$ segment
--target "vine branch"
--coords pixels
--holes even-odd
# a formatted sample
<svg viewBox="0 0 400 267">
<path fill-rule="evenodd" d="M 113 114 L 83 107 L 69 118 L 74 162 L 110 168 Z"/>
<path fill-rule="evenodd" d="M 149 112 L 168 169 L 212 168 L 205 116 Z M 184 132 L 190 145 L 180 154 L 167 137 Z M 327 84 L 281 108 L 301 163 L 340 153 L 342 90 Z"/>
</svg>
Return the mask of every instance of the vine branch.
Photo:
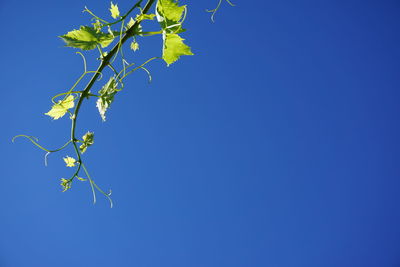
<svg viewBox="0 0 400 267">
<path fill-rule="evenodd" d="M 113 57 L 120 49 L 123 44 L 131 37 L 135 35 L 139 26 L 141 21 L 136 20 L 132 26 L 126 31 L 124 35 L 120 40 L 111 50 L 107 55 L 101 58 L 101 62 L 94 74 L 80 95 L 76 106 L 72 116 L 71 117 L 72 121 L 71 132 L 71 141 L 75 150 L 77 157 L 78 166 L 77 170 L 73 176 L 70 180 L 71 181 L 78 175 L 81 166 L 85 166 L 82 163 L 81 153 L 79 150 L 77 143 L 79 141 L 76 137 L 76 129 L 77 119 L 79 114 L 80 108 L 85 97 L 89 96 L 90 90 L 105 67 L 109 65 L 110 61 Z M 147 14 L 152 5 L 154 4 L 155 0 L 149 0 L 146 4 L 144 8 L 142 9 L 141 14 Z M 90 177 L 85 167 L 84 170 L 88 177 L 93 190 L 93 185 L 95 185 L 93 181 Z M 129 10 L 128 14 L 136 7 L 143 1 L 139 1 L 134 7 Z M 111 199 L 108 194 L 105 194 L 109 199 L 112 207 Z M 94 203 L 97 201 L 94 195 Z M 102 194 L 104 191 L 99 190 Z M 99 188 L 96 186 L 97 190 Z"/>
<path fill-rule="evenodd" d="M 75 52 L 82 57 L 84 70 L 82 74 L 69 90 L 58 94 L 51 99 L 53 105 L 50 111 L 44 114 L 56 120 L 68 114 L 71 120 L 70 138 L 62 147 L 50 150 L 40 145 L 37 138 L 27 135 L 18 135 L 13 138 L 23 137 L 28 139 L 36 146 L 45 152 L 45 162 L 47 166 L 47 155 L 62 150 L 72 143 L 77 159 L 68 156 L 63 158 L 67 167 L 77 167 L 70 179 L 61 178 L 61 185 L 65 191 L 71 188 L 72 182 L 75 178 L 82 181 L 88 180 L 93 194 L 93 202 L 96 203 L 96 190 L 107 197 L 112 207 L 111 192 L 107 193 L 100 188 L 91 177 L 82 159 L 82 155 L 94 142 L 94 132 L 87 132 L 80 141 L 76 136 L 77 121 L 84 98 L 97 97 L 96 105 L 103 121 L 105 121 L 105 113 L 114 99 L 114 95 L 124 88 L 124 79 L 136 70 L 141 69 L 147 73 L 150 82 L 152 78 L 150 71 L 146 68 L 148 63 L 156 59 L 162 59 L 168 66 L 176 61 L 182 56 L 193 55 L 190 47 L 183 42 L 184 40 L 179 34 L 185 31 L 182 26 L 187 14 L 186 5 L 179 6 L 178 0 L 146 0 L 146 4 L 142 7 L 144 0 L 138 0 L 124 15 L 120 15 L 119 7 L 111 2 L 110 13 L 115 21 L 111 23 L 97 16 L 91 11 L 85 7 L 84 12 L 88 12 L 96 22 L 89 26 L 81 26 L 79 30 L 73 30 L 59 37 L 65 42 L 67 47 L 71 47 L 86 50 L 98 49 L 100 63 L 95 71 L 88 71 L 85 56 L 80 52 Z M 133 40 L 130 47 L 134 52 L 140 48 L 135 36 L 149 36 L 162 34 L 162 56 L 152 57 L 140 65 L 129 64 L 126 60 L 122 49 L 127 40 L 132 37 Z M 114 74 L 97 94 L 90 93 L 93 85 L 103 77 L 103 71 L 106 67 L 110 68 Z M 161 30 L 159 31 L 142 31 L 141 22 L 145 20 L 153 20 L 156 18 Z M 92 75 L 83 90 L 75 89 L 88 74 Z M 120 56 L 122 61 L 122 70 L 118 71 L 112 63 Z M 107 53 L 102 50 L 118 38 L 118 42 Z M 135 20 L 131 17 L 127 24 L 125 19 L 137 8 L 138 10 Z M 212 13 L 212 21 L 223 0 L 219 0 L 218 5 L 215 9 L 208 11 Z M 121 23 L 119 31 L 113 31 L 110 26 Z M 155 10 L 154 14 L 149 13 L 150 8 L 155 5 Z M 87 179 L 81 177 L 79 172 L 85 172 Z M 102 28 L 108 29 L 105 33 Z M 231 4 L 230 0 L 224 0 Z"/>
</svg>

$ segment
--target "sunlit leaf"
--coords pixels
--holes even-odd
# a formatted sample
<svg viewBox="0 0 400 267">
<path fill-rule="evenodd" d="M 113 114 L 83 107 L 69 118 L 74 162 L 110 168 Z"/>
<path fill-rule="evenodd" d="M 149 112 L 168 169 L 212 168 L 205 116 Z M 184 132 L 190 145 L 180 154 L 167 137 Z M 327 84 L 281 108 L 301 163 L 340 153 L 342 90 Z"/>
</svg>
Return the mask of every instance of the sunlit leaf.
<svg viewBox="0 0 400 267">
<path fill-rule="evenodd" d="M 164 41 L 163 56 L 162 56 L 165 62 L 169 65 L 173 63 L 179 59 L 181 55 L 194 55 L 191 51 L 190 47 L 183 43 L 183 38 L 176 34 L 165 34 Z"/>
<path fill-rule="evenodd" d="M 139 21 L 148 20 L 152 20 L 157 16 L 154 14 L 140 14 L 136 16 L 136 20 Z"/>
<path fill-rule="evenodd" d="M 67 113 L 68 109 L 69 109 L 74 107 L 74 97 L 71 95 L 69 95 L 65 100 L 61 100 L 57 102 L 59 103 L 54 104 L 49 112 L 45 113 L 45 115 L 47 115 L 51 117 L 55 120 L 60 118 L 64 116 Z"/>
<path fill-rule="evenodd" d="M 134 41 L 130 44 L 130 48 L 134 51 L 137 51 L 139 48 L 139 43 L 138 43 L 135 41 Z"/>
<path fill-rule="evenodd" d="M 127 30 L 128 29 L 133 26 L 133 25 L 135 22 L 135 20 L 131 17 L 129 21 L 126 26 Z"/>
<path fill-rule="evenodd" d="M 125 28 L 127 30 L 131 28 L 134 24 L 137 21 L 131 17 Z M 136 27 L 134 34 L 138 34 L 141 35 L 139 34 L 142 30 L 142 27 L 139 23 Z"/>
<path fill-rule="evenodd" d="M 102 25 L 100 21 L 98 20 L 97 19 L 95 23 L 92 23 L 93 27 L 96 31 L 96 33 L 99 33 L 101 31 Z"/>
<path fill-rule="evenodd" d="M 115 19 L 117 19 L 118 18 L 120 14 L 117 4 L 115 6 L 111 1 L 111 8 L 109 9 L 111 13 L 111 16 Z"/>
<path fill-rule="evenodd" d="M 66 164 L 67 167 L 74 167 L 76 163 L 76 160 L 74 158 L 67 156 L 68 157 L 64 157 L 63 159 Z"/>
<path fill-rule="evenodd" d="M 63 193 L 64 192 L 71 188 L 71 181 L 63 178 L 61 178 L 61 182 L 60 185 L 61 185 L 63 189 Z"/>
<path fill-rule="evenodd" d="M 102 47 L 106 47 L 113 41 L 114 37 L 112 34 L 102 32 L 97 28 L 86 26 L 81 26 L 79 30 L 74 30 L 69 32 L 65 35 L 59 37 L 65 42 L 67 47 L 71 47 L 78 48 L 84 50 L 88 50 L 95 49 L 98 44 Z"/>
<path fill-rule="evenodd" d="M 183 43 L 184 39 L 177 35 L 185 30 L 181 26 L 183 14 L 184 14 L 185 6 L 179 6 L 177 1 L 173 0 L 159 0 L 157 3 L 156 13 L 157 19 L 161 26 L 163 31 L 163 58 L 168 66 L 176 61 L 183 55 L 194 55 L 191 51 L 190 47 Z"/>
<path fill-rule="evenodd" d="M 93 145 L 94 141 L 94 133 L 92 132 L 87 132 L 83 137 L 82 136 L 83 142 L 79 148 L 80 148 L 81 153 L 84 153 L 89 146 Z"/>
<path fill-rule="evenodd" d="M 111 77 L 107 83 L 103 86 L 101 90 L 99 90 L 100 97 L 98 99 L 96 103 L 96 105 L 98 109 L 102 119 L 104 122 L 106 119 L 105 113 L 110 106 L 114 99 L 115 94 L 118 92 L 117 85 L 115 81 L 114 77 Z"/>
<path fill-rule="evenodd" d="M 157 5 L 157 11 L 158 15 L 167 20 L 178 22 L 182 17 L 186 6 L 178 6 L 178 5 L 177 1 L 173 0 L 158 0 Z"/>
</svg>

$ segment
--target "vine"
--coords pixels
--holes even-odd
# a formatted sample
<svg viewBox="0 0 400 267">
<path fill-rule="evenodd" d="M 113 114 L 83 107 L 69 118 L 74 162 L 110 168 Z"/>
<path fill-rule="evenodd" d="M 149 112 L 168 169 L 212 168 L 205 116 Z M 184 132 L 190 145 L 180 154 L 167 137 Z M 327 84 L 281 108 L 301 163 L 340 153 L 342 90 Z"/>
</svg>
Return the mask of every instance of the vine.
<svg viewBox="0 0 400 267">
<path fill-rule="evenodd" d="M 67 167 L 75 169 L 69 179 L 61 178 L 61 185 L 64 192 L 71 188 L 72 184 L 75 179 L 89 182 L 93 197 L 93 202 L 96 203 L 96 191 L 105 196 L 109 201 L 112 208 L 111 190 L 107 193 L 97 185 L 91 177 L 83 160 L 83 155 L 94 142 L 94 133 L 89 131 L 80 138 L 76 135 L 77 123 L 81 107 L 85 99 L 95 98 L 98 111 L 102 120 L 106 121 L 106 113 L 113 101 L 116 94 L 124 88 L 124 81 L 127 76 L 140 69 L 147 73 L 150 81 L 152 80 L 151 73 L 146 67 L 151 61 L 159 59 L 164 61 L 168 66 L 177 61 L 181 56 L 193 54 L 180 35 L 185 31 L 182 26 L 187 14 L 187 5 L 179 6 L 176 0 L 148 0 L 143 6 L 143 0 L 138 0 L 125 14 L 121 15 L 117 4 L 112 3 L 109 9 L 111 17 L 115 20 L 111 22 L 96 15 L 85 6 L 84 12 L 88 13 L 94 22 L 59 37 L 64 41 L 66 46 L 79 49 L 83 51 L 98 49 L 100 62 L 97 70 L 88 70 L 86 59 L 83 53 L 75 52 L 82 57 L 84 71 L 70 89 L 54 96 L 51 100 L 53 104 L 50 110 L 46 114 L 56 121 L 68 114 L 71 121 L 70 139 L 65 142 L 61 147 L 50 150 L 41 145 L 36 137 L 25 135 L 17 135 L 11 140 L 21 137 L 28 139 L 37 147 L 45 152 L 45 165 L 47 165 L 47 157 L 52 153 L 61 151 L 72 145 L 75 152 L 75 158 L 66 155 L 63 159 Z M 137 37 L 153 36 L 154 35 L 161 35 L 163 40 L 162 56 L 150 58 L 138 66 L 128 63 L 123 52 L 123 45 L 130 39 L 130 49 L 135 52 L 140 48 Z M 102 80 L 103 71 L 107 66 L 113 74 L 97 93 L 92 93 L 91 90 L 95 83 Z M 145 21 L 156 21 L 160 27 L 159 31 L 152 32 L 144 31 L 141 23 Z M 87 75 L 91 75 L 90 80 L 82 90 L 75 90 Z M 214 16 L 220 7 L 222 0 L 219 0 L 217 7 L 207 12 L 212 12 L 211 18 L 214 22 Z M 114 63 L 118 58 L 122 66 L 119 70 Z M 115 44 L 108 52 L 104 50 L 113 43 Z M 154 7 L 154 13 L 149 12 Z M 226 0 L 229 4 L 233 5 L 230 1 Z M 136 15 L 132 16 L 135 11 Z"/>
</svg>

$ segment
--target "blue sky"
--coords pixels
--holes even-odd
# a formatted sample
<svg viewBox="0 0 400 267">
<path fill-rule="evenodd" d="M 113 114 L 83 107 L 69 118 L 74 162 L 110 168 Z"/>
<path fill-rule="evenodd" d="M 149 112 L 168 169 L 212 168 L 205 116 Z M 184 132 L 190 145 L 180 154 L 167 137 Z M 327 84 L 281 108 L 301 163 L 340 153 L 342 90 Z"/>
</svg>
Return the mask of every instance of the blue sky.
<svg viewBox="0 0 400 267">
<path fill-rule="evenodd" d="M 47 266 L 228 267 L 311 267 L 400 266 L 399 119 L 400 6 L 398 1 L 237 1 L 234 9 L 224 3 L 213 24 L 204 9 L 215 7 L 217 0 L 187 1 L 189 9 L 184 37 L 196 56 L 184 58 L 167 68 L 161 61 L 149 65 L 154 80 L 148 85 L 146 73 L 138 72 L 129 77 L 108 113 L 107 122 L 102 122 L 93 101 L 85 101 L 78 124 L 79 136 L 90 130 L 96 132 L 95 144 L 84 156 L 91 175 L 105 189 L 112 188 L 115 205 L 111 210 L 106 200 L 100 196 L 96 205 L 92 205 L 89 184 L 76 182 L 70 191 L 61 193 L 59 178 L 70 176 L 72 170 L 65 168 L 61 157 L 74 154 L 72 150 L 50 155 L 48 167 L 44 166 L 43 153 L 23 139 L 10 143 L 15 134 L 35 135 L 46 147 L 57 147 L 69 139 L 69 119 L 54 121 L 42 114 L 49 110 L 51 97 L 68 89 L 82 72 L 81 58 L 70 48 L 65 48 L 57 36 L 88 23 L 89 17 L 81 12 L 85 6 L 107 17 L 108 1 L 83 0 L 45 1 L 0 1 L 0 14 L 3 20 L 1 49 L 2 57 L 1 69 L 3 100 L 0 109 L 3 119 L 0 135 L 2 177 L 0 236 L 0 267 Z M 161 38 L 151 37 L 141 41 L 141 51 L 134 53 L 126 50 L 131 61 L 139 63 L 147 58 L 161 54 Z M 129 1 L 119 1 L 120 10 L 126 10 L 133 4 Z M 94 70 L 98 63 L 92 60 L 87 65 Z M 88 59 L 96 56 L 89 52 Z"/>
</svg>

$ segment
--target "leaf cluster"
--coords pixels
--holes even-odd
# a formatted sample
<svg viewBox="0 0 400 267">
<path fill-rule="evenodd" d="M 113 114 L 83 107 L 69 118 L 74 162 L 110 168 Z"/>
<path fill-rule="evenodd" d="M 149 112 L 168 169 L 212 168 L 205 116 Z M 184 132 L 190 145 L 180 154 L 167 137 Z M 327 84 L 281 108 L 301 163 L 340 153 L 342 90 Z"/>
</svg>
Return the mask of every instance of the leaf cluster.
<svg viewBox="0 0 400 267">
<path fill-rule="evenodd" d="M 96 200 L 96 191 L 107 197 L 112 207 L 111 192 L 105 193 L 92 179 L 83 161 L 83 155 L 94 142 L 94 133 L 88 130 L 79 140 L 76 136 L 78 115 L 84 100 L 95 98 L 97 107 L 102 121 L 106 121 L 106 114 L 118 93 L 124 88 L 125 77 L 141 69 L 146 72 L 151 82 L 151 75 L 147 67 L 150 62 L 157 59 L 161 59 L 169 66 L 179 60 L 181 56 L 193 55 L 190 47 L 186 44 L 181 36 L 186 31 L 183 27 L 187 12 L 187 5 L 180 6 L 177 0 L 149 0 L 144 4 L 139 0 L 131 9 L 121 14 L 118 5 L 111 2 L 109 9 L 112 20 L 99 17 L 86 7 L 84 11 L 90 15 L 93 22 L 70 31 L 59 37 L 65 42 L 65 46 L 81 50 L 82 52 L 97 49 L 99 54 L 98 59 L 100 61 L 97 70 L 87 70 L 86 57 L 80 52 L 76 52 L 83 58 L 84 71 L 71 88 L 65 92 L 61 92 L 52 98 L 53 105 L 49 111 L 44 114 L 55 120 L 62 118 L 68 113 L 71 121 L 71 132 L 70 139 L 63 145 L 57 149 L 49 150 L 40 145 L 37 138 L 26 135 L 19 135 L 13 138 L 22 137 L 29 139 L 32 143 L 45 152 L 45 161 L 46 165 L 48 155 L 63 150 L 69 146 L 73 146 L 76 154 L 75 158 L 68 156 L 63 157 L 66 167 L 75 169 L 70 179 L 61 178 L 60 183 L 63 192 L 70 189 L 74 180 L 88 181 L 92 190 L 94 203 Z M 123 51 L 124 44 L 130 39 L 130 48 L 134 53 L 140 49 L 139 38 L 159 35 L 162 39 L 162 46 L 158 53 L 141 64 L 129 63 Z M 97 94 L 92 94 L 91 90 L 95 83 L 102 79 L 104 68 L 110 69 L 112 73 L 108 80 L 100 89 Z M 160 27 L 160 31 L 145 31 L 142 21 L 153 22 Z M 76 89 L 86 75 L 91 75 L 90 81 L 80 90 Z M 149 12 L 154 7 L 154 13 Z M 220 1 L 213 15 L 219 7 Z M 62 97 L 59 101 L 54 100 Z M 112 48 L 106 51 L 113 44 Z"/>
</svg>

